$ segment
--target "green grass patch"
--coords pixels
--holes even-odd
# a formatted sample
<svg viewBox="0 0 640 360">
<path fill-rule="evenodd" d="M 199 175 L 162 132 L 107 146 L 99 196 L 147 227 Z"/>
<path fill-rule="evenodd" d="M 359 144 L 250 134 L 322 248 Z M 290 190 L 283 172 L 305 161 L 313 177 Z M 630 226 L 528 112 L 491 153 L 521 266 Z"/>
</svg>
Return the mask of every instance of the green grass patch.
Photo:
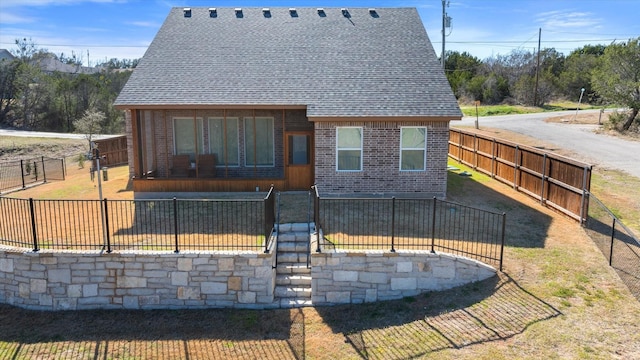
<svg viewBox="0 0 640 360">
<path fill-rule="evenodd" d="M 447 185 L 449 190 L 457 191 L 464 187 L 464 184 L 469 181 L 472 181 L 480 183 L 485 183 L 491 181 L 491 177 L 480 172 L 475 171 L 470 167 L 458 162 L 452 158 L 448 158 L 448 165 L 457 169 L 458 170 L 453 169 L 448 171 L 448 181 Z M 459 174 L 466 172 L 471 174 L 471 176 L 463 176 Z"/>
<path fill-rule="evenodd" d="M 481 105 L 477 107 L 478 116 L 485 116 L 504 115 L 533 113 L 559 111 L 575 110 L 578 108 L 582 110 L 597 109 L 602 108 L 593 105 L 582 103 L 578 105 L 578 102 L 564 101 L 559 101 L 547 104 L 541 107 L 536 107 L 516 105 Z M 476 105 L 461 105 L 460 108 L 465 116 L 476 116 Z"/>
<path fill-rule="evenodd" d="M 511 114 L 522 114 L 542 112 L 545 110 L 535 107 L 530 107 L 515 105 L 481 105 L 477 107 L 478 116 L 508 115 Z M 467 105 L 465 106 L 460 106 L 462 111 L 465 116 L 476 116 L 476 105 Z"/>
</svg>

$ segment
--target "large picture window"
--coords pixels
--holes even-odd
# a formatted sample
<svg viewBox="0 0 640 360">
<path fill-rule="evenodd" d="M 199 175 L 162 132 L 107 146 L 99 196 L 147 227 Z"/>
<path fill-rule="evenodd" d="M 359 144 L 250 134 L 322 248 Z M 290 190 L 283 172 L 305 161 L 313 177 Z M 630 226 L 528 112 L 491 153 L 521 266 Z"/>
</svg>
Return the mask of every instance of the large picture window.
<svg viewBox="0 0 640 360">
<path fill-rule="evenodd" d="M 400 160 L 400 171 L 424 171 L 426 168 L 426 127 L 401 127 Z"/>
<path fill-rule="evenodd" d="M 274 119 L 271 117 L 246 117 L 244 120 L 245 146 L 245 162 L 246 166 L 274 166 L 275 151 L 274 144 Z"/>
<path fill-rule="evenodd" d="M 196 154 L 204 153 L 204 143 L 202 134 L 203 134 L 202 128 L 203 124 L 201 118 L 194 119 L 194 118 L 185 117 L 183 118 L 173 118 L 174 138 L 174 155 L 189 155 L 191 161 L 195 161 Z"/>
<path fill-rule="evenodd" d="M 239 166 L 239 125 L 238 118 L 209 118 L 209 152 L 216 155 L 217 165 L 220 166 Z"/>
<path fill-rule="evenodd" d="M 337 171 L 362 171 L 362 159 L 363 129 L 360 127 L 338 127 L 336 132 L 337 140 L 336 144 L 337 146 L 336 154 L 337 160 Z"/>
</svg>

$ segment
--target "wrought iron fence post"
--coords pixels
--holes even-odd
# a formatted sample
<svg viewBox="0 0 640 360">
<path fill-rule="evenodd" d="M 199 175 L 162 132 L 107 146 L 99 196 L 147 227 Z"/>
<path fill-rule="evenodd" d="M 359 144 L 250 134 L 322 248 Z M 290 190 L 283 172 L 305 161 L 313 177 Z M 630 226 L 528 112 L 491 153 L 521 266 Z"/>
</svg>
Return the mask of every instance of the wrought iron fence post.
<svg viewBox="0 0 640 360">
<path fill-rule="evenodd" d="M 43 155 L 41 158 L 42 167 L 43 181 L 46 182 L 47 182 L 45 166 L 44 157 Z"/>
<path fill-rule="evenodd" d="M 107 200 L 105 197 L 104 202 L 104 212 L 105 226 L 105 230 L 107 249 L 107 253 L 111 253 L 112 251 L 110 241 L 109 222 L 108 209 Z"/>
<path fill-rule="evenodd" d="M 436 207 L 437 199 L 434 195 L 433 199 L 432 214 L 431 235 L 431 253 L 435 253 L 435 248 L 434 250 L 435 242 L 435 235 L 436 215 Z"/>
<path fill-rule="evenodd" d="M 34 203 L 33 198 L 29 198 L 29 202 L 31 219 L 31 224 L 33 240 L 33 251 L 35 252 L 39 251 L 37 239 L 37 233 L 36 229 L 35 216 Z M 22 162 L 21 160 L 21 164 L 22 166 Z"/>
<path fill-rule="evenodd" d="M 33 163 L 33 167 L 35 179 L 36 183 L 38 180 L 38 171 L 37 162 L 34 161 Z"/>
<path fill-rule="evenodd" d="M 270 189 L 266 196 L 263 200 L 264 210 L 263 216 L 264 226 L 263 231 L 265 239 L 264 240 L 264 253 L 267 254 L 269 253 L 268 245 L 269 247 L 269 240 L 271 232 L 275 224 L 274 213 L 274 201 L 273 196 L 274 188 L 272 184 Z"/>
<path fill-rule="evenodd" d="M 392 202 L 392 215 L 391 234 L 391 253 L 396 252 L 394 245 L 395 235 L 395 206 L 396 200 L 395 196 L 391 198 Z"/>
<path fill-rule="evenodd" d="M 66 170 L 65 159 L 63 158 L 61 159 L 62 175 L 62 180 L 66 180 Z"/>
<path fill-rule="evenodd" d="M 322 230 L 320 220 L 320 198 L 317 186 L 315 185 L 313 186 L 314 192 L 314 211 L 315 229 L 317 246 L 315 251 L 320 254 L 321 250 L 320 244 L 322 237 Z"/>
<path fill-rule="evenodd" d="M 501 240 L 500 255 L 499 266 L 499 270 L 502 271 L 503 265 L 503 259 L 504 249 L 505 239 L 506 219 L 506 214 L 504 211 L 502 214 L 502 229 Z"/>
<path fill-rule="evenodd" d="M 614 217 L 613 219 L 611 235 L 610 253 L 609 256 L 609 265 L 612 266 L 613 249 L 614 247 L 615 232 L 616 218 Z"/>
<path fill-rule="evenodd" d="M 21 170 L 20 175 L 21 173 L 22 187 L 24 189 L 26 187 L 25 184 L 24 167 L 24 164 L 22 158 L 20 161 L 20 168 Z"/>
<path fill-rule="evenodd" d="M 178 224 L 177 203 L 177 198 L 173 196 L 173 202 L 174 222 L 174 232 L 175 248 L 174 253 L 179 253 L 178 240 Z"/>
</svg>

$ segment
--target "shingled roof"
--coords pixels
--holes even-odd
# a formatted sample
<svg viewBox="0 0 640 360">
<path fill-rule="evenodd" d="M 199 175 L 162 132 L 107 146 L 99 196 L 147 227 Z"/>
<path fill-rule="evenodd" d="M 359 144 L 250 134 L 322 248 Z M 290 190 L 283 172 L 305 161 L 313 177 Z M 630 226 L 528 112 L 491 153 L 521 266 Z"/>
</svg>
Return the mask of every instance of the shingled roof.
<svg viewBox="0 0 640 360">
<path fill-rule="evenodd" d="M 269 107 L 274 106 L 306 106 L 308 117 L 431 117 L 460 119 L 462 115 L 418 14 L 415 8 L 342 9 L 334 8 L 319 9 L 315 8 L 241 8 L 173 8 L 116 101 L 118 108 L 188 107 L 193 108 L 236 106 Z"/>
</svg>

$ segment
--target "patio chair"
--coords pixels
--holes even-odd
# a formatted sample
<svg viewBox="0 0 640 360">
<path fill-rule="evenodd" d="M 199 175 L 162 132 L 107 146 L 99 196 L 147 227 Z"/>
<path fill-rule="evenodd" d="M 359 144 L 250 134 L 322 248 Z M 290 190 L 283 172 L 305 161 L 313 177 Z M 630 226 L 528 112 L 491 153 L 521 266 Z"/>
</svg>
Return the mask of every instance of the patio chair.
<svg viewBox="0 0 640 360">
<path fill-rule="evenodd" d="M 215 154 L 202 154 L 198 156 L 198 177 L 216 177 L 216 159 Z"/>
<path fill-rule="evenodd" d="M 189 155 L 174 155 L 172 161 L 171 176 L 176 177 L 188 177 L 191 166 Z"/>
</svg>

